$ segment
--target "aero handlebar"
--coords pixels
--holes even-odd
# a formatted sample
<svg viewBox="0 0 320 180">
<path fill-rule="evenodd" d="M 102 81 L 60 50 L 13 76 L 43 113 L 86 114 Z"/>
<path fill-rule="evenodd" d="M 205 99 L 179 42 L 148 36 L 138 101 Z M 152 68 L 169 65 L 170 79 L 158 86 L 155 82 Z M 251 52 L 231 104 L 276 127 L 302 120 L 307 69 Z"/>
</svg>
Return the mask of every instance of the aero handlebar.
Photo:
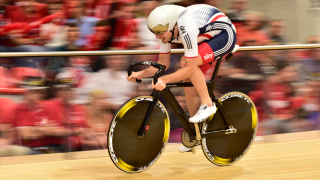
<svg viewBox="0 0 320 180">
<path fill-rule="evenodd" d="M 141 61 L 139 62 L 135 62 L 130 65 L 128 69 L 128 75 L 129 77 L 132 73 L 133 68 L 137 65 L 146 65 L 153 66 L 155 68 L 160 69 L 155 73 L 154 80 L 154 84 L 156 84 L 158 80 L 159 77 L 165 72 L 166 68 L 166 66 L 158 63 L 156 62 L 145 61 Z M 137 82 L 141 83 L 141 80 L 136 79 Z"/>
</svg>

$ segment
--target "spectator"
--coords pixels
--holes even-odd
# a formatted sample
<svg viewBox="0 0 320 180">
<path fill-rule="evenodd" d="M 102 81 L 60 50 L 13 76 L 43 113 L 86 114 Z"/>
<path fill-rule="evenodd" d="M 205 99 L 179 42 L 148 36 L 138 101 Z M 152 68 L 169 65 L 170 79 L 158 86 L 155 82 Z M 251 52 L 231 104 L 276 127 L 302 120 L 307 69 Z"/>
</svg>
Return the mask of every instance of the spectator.
<svg viewBox="0 0 320 180">
<path fill-rule="evenodd" d="M 270 74 L 266 72 L 269 71 L 266 67 L 273 66 L 274 66 L 275 61 L 273 58 L 273 51 L 269 52 L 259 51 L 247 51 L 249 52 L 244 52 L 235 57 L 230 63 L 231 66 L 233 66 L 232 72 L 227 73 L 230 74 L 228 75 L 240 77 L 242 76 L 255 74 L 258 75 L 263 75 Z M 257 46 L 262 45 L 258 42 L 254 40 L 250 40 L 252 41 L 246 41 L 242 44 L 245 46 Z"/>
<path fill-rule="evenodd" d="M 21 145 L 29 147 L 33 149 L 33 154 L 38 154 L 44 151 L 49 152 L 61 152 L 61 144 L 52 141 L 52 137 L 57 136 L 62 136 L 67 133 L 67 132 L 57 126 L 57 123 L 53 113 L 46 105 L 40 103 L 44 96 L 46 87 L 45 82 L 40 79 L 42 78 L 33 77 L 29 77 L 26 81 L 23 86 L 27 90 L 24 96 L 25 101 L 17 105 L 14 110 L 13 124 L 21 140 Z"/>
<path fill-rule="evenodd" d="M 49 107 L 55 112 L 56 118 L 58 125 L 68 130 L 69 134 L 65 142 L 64 139 L 58 138 L 52 139 L 56 143 L 63 144 L 63 151 L 76 151 L 94 148 L 100 146 L 100 142 L 95 138 L 93 131 L 86 118 L 84 109 L 81 106 L 70 103 L 73 101 L 75 95 L 73 90 L 74 84 L 74 80 L 69 78 L 68 76 L 61 76 L 57 78 L 57 82 L 54 86 L 56 91 L 56 98 L 48 101 L 45 104 Z"/>
<path fill-rule="evenodd" d="M 141 43 L 141 38 L 140 40 L 138 32 L 132 32 L 132 33 L 128 42 L 128 46 L 127 49 L 132 50 L 147 50 L 151 47 L 145 46 L 145 45 Z M 131 54 L 129 63 L 140 61 L 157 61 L 158 59 L 158 55 L 145 55 L 141 54 L 139 55 L 132 55 Z M 139 69 L 144 68 L 146 67 L 140 66 L 136 68 Z"/>
<path fill-rule="evenodd" d="M 308 119 L 311 123 L 312 124 L 312 128 L 309 129 L 312 130 L 319 130 L 320 128 L 320 82 L 318 78 L 312 79 L 312 78 L 308 80 L 306 84 L 307 90 L 304 95 L 306 103 L 304 105 L 303 110 L 305 110 L 308 114 Z"/>
<path fill-rule="evenodd" d="M 4 17 L 6 6 L 7 4 L 8 6 L 8 4 L 7 0 L 0 0 L 0 21 L 2 21 Z"/>
<path fill-rule="evenodd" d="M 247 0 L 233 0 L 231 6 L 231 8 L 226 11 L 226 14 L 235 26 L 237 29 L 240 26 L 242 26 L 246 18 L 245 19 L 245 15 L 247 8 L 247 4 L 248 4 Z"/>
<path fill-rule="evenodd" d="M 87 35 L 88 36 L 93 34 L 93 29 L 99 20 L 98 18 L 86 16 L 84 14 L 84 10 L 86 6 L 86 1 L 78 0 L 69 0 L 67 4 L 67 18 L 68 18 L 67 22 L 69 23 L 73 23 L 77 24 L 80 29 L 80 31 L 81 33 L 79 41 L 78 39 L 75 44 L 80 47 L 84 47 L 84 46 L 88 45 L 87 39 Z"/>
<path fill-rule="evenodd" d="M 93 35 L 86 37 L 89 39 L 88 42 L 88 46 L 85 47 L 84 50 L 92 50 L 90 51 L 97 50 L 102 50 L 104 44 L 110 37 L 110 31 L 111 29 L 109 21 L 105 20 L 100 20 L 96 25 L 94 28 L 94 32 Z"/>
<path fill-rule="evenodd" d="M 79 50 L 79 47 L 75 44 L 76 42 L 80 37 L 80 31 L 76 24 L 72 23 L 67 23 L 69 24 L 66 24 L 67 29 L 67 33 L 66 44 L 55 49 L 57 51 L 74 51 Z M 48 70 L 47 72 L 47 76 L 49 77 L 53 77 L 57 74 L 61 72 L 63 69 L 64 68 L 68 66 L 68 58 L 64 57 L 52 57 L 48 62 L 46 69 Z"/>
<path fill-rule="evenodd" d="M 4 98 L 0 98 L 0 104 L 2 104 L 2 106 L 0 106 L 0 151 L 0 157 L 11 156 L 27 155 L 31 154 L 31 150 L 30 148 L 17 145 L 15 145 L 15 134 L 13 128 L 13 122 L 14 111 L 16 104 L 12 101 L 10 99 Z"/>
<path fill-rule="evenodd" d="M 112 15 L 112 12 L 114 12 L 115 5 L 118 2 L 115 0 L 97 0 L 96 6 L 94 14 L 94 16 L 98 18 L 108 20 L 106 19 L 114 18 L 114 13 Z"/>
<path fill-rule="evenodd" d="M 243 26 L 238 27 L 237 32 L 237 44 L 242 45 L 244 45 L 244 42 L 249 41 L 254 41 L 261 45 L 265 45 L 269 43 L 269 40 L 266 34 L 262 29 L 265 23 L 266 22 L 265 17 L 263 14 L 256 12 L 248 12 L 250 13 L 246 13 L 245 20 L 245 24 L 244 22 Z"/>
<path fill-rule="evenodd" d="M 270 120 L 266 121 L 267 125 L 270 129 L 273 134 L 279 133 L 283 133 L 294 132 L 295 130 L 292 125 L 292 119 L 296 117 L 299 107 L 295 104 L 294 91 L 290 83 L 294 82 L 297 77 L 297 72 L 295 67 L 283 62 L 279 62 L 277 66 L 278 73 L 273 77 L 268 79 L 266 87 L 267 87 L 265 94 L 266 94 L 268 108 L 269 110 L 269 116 Z M 260 124 L 263 126 L 265 124 Z"/>
<path fill-rule="evenodd" d="M 132 35 L 132 32 L 135 32 L 137 28 L 136 25 L 135 17 L 136 5 L 135 3 L 122 3 L 121 7 L 120 5 L 120 10 L 118 11 L 115 19 L 111 19 L 111 26 L 114 27 L 113 32 L 111 36 L 111 43 L 110 40 L 107 44 L 107 47 L 111 47 L 121 49 L 127 49 L 129 40 L 131 35 Z"/>
<path fill-rule="evenodd" d="M 47 43 L 50 38 L 46 36 L 41 36 L 39 26 L 47 22 L 51 21 L 54 16 L 48 16 L 47 5 L 38 3 L 31 1 L 20 1 L 14 5 L 6 6 L 5 18 L 10 20 L 14 24 L 8 24 L 3 27 L 5 33 L 2 35 L 0 51 L 5 52 L 42 52 L 47 50 L 43 45 Z M 16 67 L 39 67 L 39 65 L 44 65 L 48 59 L 45 57 L 33 57 L 31 58 L 16 58 L 12 59 Z"/>
<path fill-rule="evenodd" d="M 70 79 L 73 79 L 74 85 L 74 90 L 73 95 L 74 93 L 73 103 L 79 104 L 83 104 L 87 103 L 88 95 L 88 88 L 86 87 L 90 78 L 92 71 L 90 67 L 89 68 L 90 62 L 90 58 L 85 56 L 74 56 L 68 58 L 68 67 L 63 68 L 59 74 L 57 74 L 56 78 L 60 79 L 62 77 Z"/>
<path fill-rule="evenodd" d="M 98 50 L 103 50 L 103 48 L 105 44 L 107 41 L 111 40 L 111 29 L 110 22 L 106 20 L 100 20 L 97 24 L 94 29 L 94 33 L 92 36 L 88 36 L 88 46 L 85 47 L 84 50 L 91 50 L 89 51 Z M 102 68 L 103 68 L 103 57 L 101 56 L 92 56 L 91 58 L 90 56 L 91 62 L 91 66 L 93 71 L 96 72 Z"/>
<path fill-rule="evenodd" d="M 94 14 L 96 7 L 97 3 L 96 0 L 86 0 L 86 4 L 85 8 L 84 12 L 85 10 L 85 16 L 92 17 L 94 16 Z"/>
<path fill-rule="evenodd" d="M 21 1 L 17 1 L 15 5 L 12 5 L 6 6 L 5 15 L 4 15 L 6 19 L 10 19 L 12 23 L 19 22 L 25 22 L 30 23 L 35 21 L 48 15 L 48 11 L 47 6 L 46 4 L 42 4 L 35 2 L 31 0 L 19 0 Z"/>
<path fill-rule="evenodd" d="M 78 40 L 79 40 L 81 36 L 81 32 L 78 26 L 74 23 L 68 23 L 66 24 L 67 30 L 66 44 L 58 49 L 56 50 L 61 51 L 73 51 L 80 50 L 80 47 L 76 44 Z"/>
<path fill-rule="evenodd" d="M 106 91 L 109 95 L 107 100 L 110 102 L 110 106 L 113 111 L 115 111 L 125 102 L 134 95 L 136 94 L 134 84 L 129 82 L 126 80 L 128 63 L 128 56 L 123 56 L 120 55 L 116 56 L 109 56 L 105 58 L 105 68 L 100 70 L 90 78 L 89 77 L 87 87 L 91 89 L 101 89 Z"/>
<path fill-rule="evenodd" d="M 2 133 L 0 130 L 0 157 L 15 156 L 19 156 L 28 155 L 32 154 L 32 150 L 30 148 L 16 145 L 11 144 L 11 143 L 8 139 L 4 138 Z"/>
<path fill-rule="evenodd" d="M 41 35 L 50 37 L 50 39 L 44 46 L 48 47 L 48 50 L 52 51 L 53 49 L 54 51 L 56 47 L 62 46 L 66 44 L 67 27 L 62 25 L 62 19 L 61 21 L 62 16 L 56 18 L 50 22 L 45 24 L 41 25 L 40 30 Z M 63 11 L 63 0 L 49 0 L 48 5 L 49 10 L 49 14 L 52 15 Z"/>
<path fill-rule="evenodd" d="M 300 88 L 298 89 L 302 88 L 298 86 L 305 85 L 303 84 L 305 83 L 305 79 L 303 76 L 303 71 L 304 67 L 303 63 L 304 55 L 305 50 L 303 49 L 290 49 L 286 50 L 282 50 L 285 52 L 278 55 L 279 57 L 283 57 L 285 58 L 284 60 L 290 64 L 297 67 L 299 75 L 298 80 L 296 84 L 299 85 L 295 88 Z M 297 43 L 293 44 L 293 42 L 292 45 L 297 45 Z M 291 44 L 291 43 L 289 44 L 290 46 Z"/>
<path fill-rule="evenodd" d="M 284 37 L 283 38 L 283 33 L 285 26 L 285 22 L 282 20 L 271 20 L 269 23 L 269 39 L 274 42 L 279 43 L 277 44 L 282 45 L 286 44 L 286 41 Z"/>
<path fill-rule="evenodd" d="M 141 2 L 141 6 L 142 10 L 141 8 L 142 16 L 139 18 L 137 18 L 137 22 L 139 37 L 143 45 L 148 47 L 150 49 L 154 49 L 158 48 L 159 44 L 159 43 L 154 34 L 148 29 L 147 22 L 147 18 L 153 9 L 154 9 L 160 4 L 156 1 L 145 1 Z"/>
<path fill-rule="evenodd" d="M 6 139 L 13 143 L 15 141 L 14 137 L 13 124 L 14 115 L 14 111 L 16 104 L 15 102 L 8 98 L 0 98 L 0 104 L 2 104 L 4 105 L 0 106 L 0 125 L 1 137 Z"/>
<path fill-rule="evenodd" d="M 320 48 L 315 48 L 317 49 L 311 49 L 311 53 L 312 57 L 308 59 L 303 60 L 303 76 L 305 79 L 311 77 L 315 78 L 319 78 L 320 76 Z"/>
<path fill-rule="evenodd" d="M 319 36 L 309 36 L 308 38 L 307 36 L 306 44 L 318 44 L 320 42 L 319 38 L 320 40 Z M 304 58 L 302 59 L 308 59 L 313 57 L 312 53 L 312 49 L 307 49 L 305 50 L 304 50 L 303 54 Z"/>
<path fill-rule="evenodd" d="M 112 120 L 114 115 L 111 113 L 109 105 L 110 107 L 110 102 L 107 101 L 108 96 L 107 93 L 106 94 L 104 90 L 94 90 L 90 92 L 89 97 L 89 103 L 87 107 L 86 105 L 86 113 L 88 121 L 88 123 L 93 129 L 95 135 L 99 142 L 102 142 L 105 147 L 107 146 L 107 136 L 110 124 Z"/>
</svg>

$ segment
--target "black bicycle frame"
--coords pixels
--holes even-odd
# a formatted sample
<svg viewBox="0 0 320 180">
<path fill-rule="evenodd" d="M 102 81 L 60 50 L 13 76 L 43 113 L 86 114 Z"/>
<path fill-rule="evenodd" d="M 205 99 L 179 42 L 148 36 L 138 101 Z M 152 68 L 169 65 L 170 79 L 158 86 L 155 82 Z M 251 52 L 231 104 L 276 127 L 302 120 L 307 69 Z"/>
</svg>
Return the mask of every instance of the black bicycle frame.
<svg viewBox="0 0 320 180">
<path fill-rule="evenodd" d="M 161 91 L 154 90 L 152 94 L 153 98 L 154 98 L 153 102 L 149 104 L 147 112 L 141 125 L 138 132 L 139 137 L 143 138 L 145 129 L 147 125 L 150 116 L 151 116 L 152 112 L 158 101 L 158 93 L 162 94 L 184 127 L 187 132 L 189 133 L 190 137 L 195 139 L 196 135 L 196 131 L 193 123 L 189 123 L 189 118 L 176 99 L 170 90 L 170 88 L 179 87 L 193 87 L 193 83 L 168 83 L 165 89 Z M 219 69 L 222 59 L 223 58 L 219 58 L 216 63 L 214 71 L 210 81 L 206 83 L 208 88 L 209 94 L 213 102 L 215 102 L 217 107 L 221 104 L 217 101 L 213 92 L 216 83 L 215 79 Z M 153 62 L 145 61 L 140 62 L 136 62 L 130 65 L 128 72 L 128 76 L 130 76 L 132 72 L 133 67 L 136 65 L 150 65 L 154 67 L 159 69 L 159 70 L 154 77 L 154 84 L 156 84 L 158 79 L 164 72 L 166 67 L 160 64 Z M 225 125 L 225 129 L 221 129 L 206 133 L 200 135 L 203 137 L 216 132 L 220 132 L 225 131 L 229 126 L 222 111 L 218 107 L 218 111 L 216 111 L 220 113 Z M 141 82 L 141 80 L 137 80 L 137 82 Z"/>
</svg>

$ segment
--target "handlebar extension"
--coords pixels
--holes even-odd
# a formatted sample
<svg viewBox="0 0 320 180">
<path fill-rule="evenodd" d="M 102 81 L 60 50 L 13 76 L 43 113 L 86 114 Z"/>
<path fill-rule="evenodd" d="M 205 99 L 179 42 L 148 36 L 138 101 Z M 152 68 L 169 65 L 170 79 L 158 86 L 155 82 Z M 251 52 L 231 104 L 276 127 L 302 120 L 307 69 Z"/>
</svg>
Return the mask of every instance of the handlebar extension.
<svg viewBox="0 0 320 180">
<path fill-rule="evenodd" d="M 154 84 L 156 84 L 158 80 L 159 77 L 165 72 L 166 68 L 166 66 L 158 63 L 157 62 L 145 61 L 141 61 L 139 62 L 135 62 L 130 65 L 128 69 L 128 75 L 129 77 L 132 73 L 133 68 L 137 65 L 146 65 L 153 66 L 155 68 L 159 69 L 159 71 L 157 71 L 154 77 Z M 141 83 L 141 80 L 136 79 L 137 82 L 140 83 Z"/>
</svg>

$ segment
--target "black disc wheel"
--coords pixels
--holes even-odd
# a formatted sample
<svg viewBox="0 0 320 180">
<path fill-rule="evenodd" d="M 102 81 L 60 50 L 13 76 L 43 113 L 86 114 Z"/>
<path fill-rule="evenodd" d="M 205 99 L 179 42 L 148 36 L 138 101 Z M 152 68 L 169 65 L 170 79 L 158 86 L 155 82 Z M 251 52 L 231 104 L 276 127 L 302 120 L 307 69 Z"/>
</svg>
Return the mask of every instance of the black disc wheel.
<svg viewBox="0 0 320 180">
<path fill-rule="evenodd" d="M 233 126 L 236 130 L 236 133 L 227 134 L 224 132 L 213 133 L 206 137 L 202 138 L 202 149 L 208 160 L 213 163 L 219 166 L 225 166 L 230 165 L 234 163 L 240 159 L 247 152 L 251 145 L 255 137 L 257 131 L 258 123 L 257 113 L 256 108 L 254 104 L 250 98 L 244 94 L 239 92 L 230 92 L 225 94 L 218 99 L 221 104 L 215 115 L 210 117 L 205 122 L 202 127 L 202 133 L 210 133 L 208 132 L 221 129 L 225 129 L 225 125 L 221 115 L 222 113 L 229 126 Z"/>
<path fill-rule="evenodd" d="M 141 172 L 149 168 L 157 161 L 164 150 L 167 143 L 170 131 L 170 126 L 169 117 L 165 108 L 161 102 L 159 101 L 152 112 L 145 130 L 144 137 L 138 137 L 138 131 L 146 114 L 149 104 L 153 102 L 153 97 L 149 96 L 138 96 L 127 101 L 119 110 L 114 117 L 109 128 L 108 139 L 108 148 L 110 157 L 113 162 L 119 169 L 128 173 L 134 173 Z"/>
</svg>

